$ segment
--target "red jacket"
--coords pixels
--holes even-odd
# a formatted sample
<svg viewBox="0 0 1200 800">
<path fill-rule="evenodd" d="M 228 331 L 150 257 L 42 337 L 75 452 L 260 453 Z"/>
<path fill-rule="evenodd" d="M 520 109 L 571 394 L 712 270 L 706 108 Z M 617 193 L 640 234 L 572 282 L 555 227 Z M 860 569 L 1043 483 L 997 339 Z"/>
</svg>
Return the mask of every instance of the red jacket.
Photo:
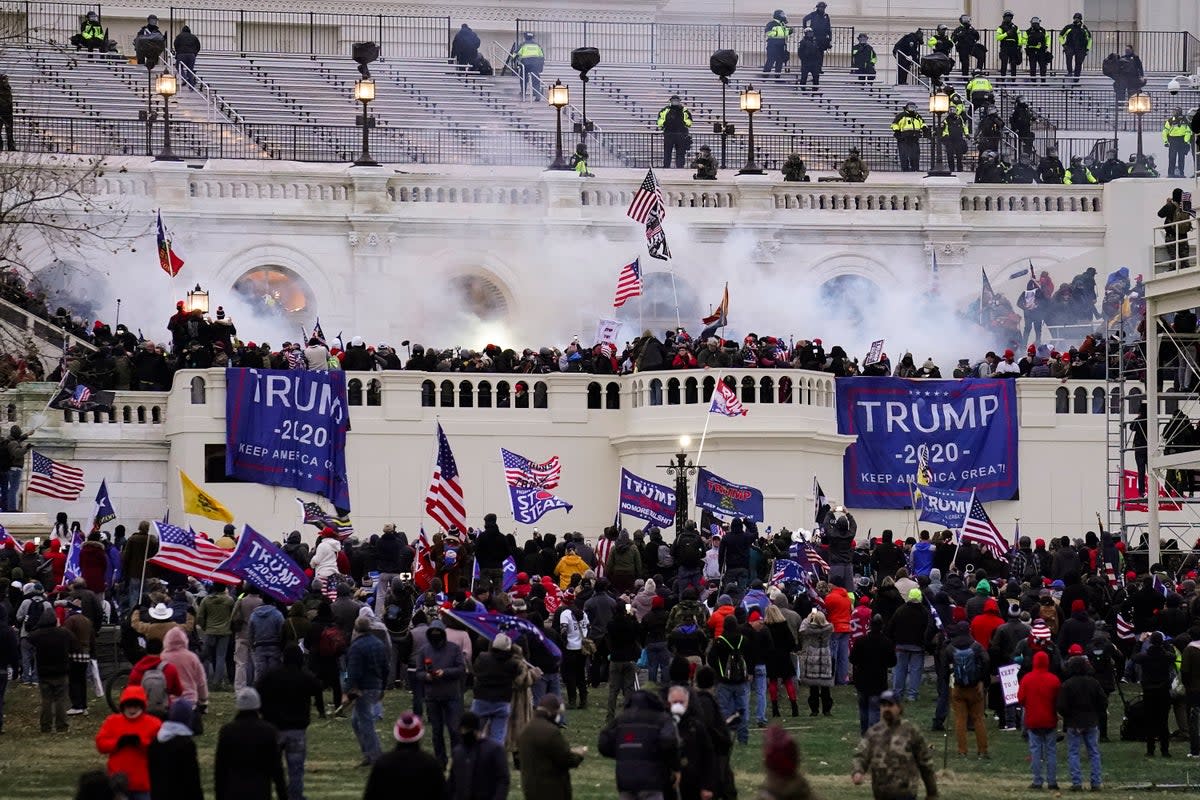
<svg viewBox="0 0 1200 800">
<path fill-rule="evenodd" d="M 106 583 L 109 563 L 107 554 L 102 542 L 85 542 L 80 552 L 80 562 L 81 576 L 87 585 L 88 589 L 99 594 L 103 594 L 107 588 Z"/>
<path fill-rule="evenodd" d="M 989 646 L 991 637 L 996 628 L 1000 627 L 1004 623 L 999 614 L 998 605 L 995 600 L 990 598 L 985 602 L 984 612 L 972 620 L 970 627 L 972 637 L 986 650 Z"/>
<path fill-rule="evenodd" d="M 58 586 L 62 584 L 67 558 L 66 554 L 61 551 L 61 545 L 59 539 L 52 539 L 44 556 L 51 566 L 53 585 Z"/>
<path fill-rule="evenodd" d="M 1049 670 L 1049 656 L 1044 652 L 1036 652 L 1033 657 L 1033 670 L 1020 680 L 1018 692 L 1018 702 L 1024 707 L 1024 726 L 1030 730 L 1048 730 L 1057 728 L 1058 719 L 1056 709 L 1056 702 L 1061 686 L 1061 680 Z"/>
<path fill-rule="evenodd" d="M 163 662 L 160 656 L 147 654 L 136 663 L 131 670 L 127 685 L 140 688 L 142 677 L 145 672 L 158 666 L 161 662 L 168 695 L 171 700 L 180 697 L 184 692 L 184 688 L 176 667 L 171 663 Z"/>
<path fill-rule="evenodd" d="M 727 616 L 734 614 L 735 608 L 730 605 L 717 606 L 706 622 L 714 638 L 721 636 L 724 628 L 724 621 Z"/>
<path fill-rule="evenodd" d="M 108 754 L 107 771 L 110 776 L 125 774 L 129 790 L 137 792 L 150 792 L 150 783 L 148 765 L 148 747 L 155 738 L 162 723 L 159 719 L 147 713 L 143 713 L 135 719 L 129 720 L 121 712 L 108 716 L 95 736 L 96 749 L 103 754 Z M 144 708 L 146 701 L 145 693 L 139 686 L 127 686 L 121 696 L 121 703 L 140 701 Z M 122 738 L 128 736 L 137 737 L 137 744 L 118 744 Z"/>
<path fill-rule="evenodd" d="M 838 634 L 851 632 L 851 622 L 852 604 L 848 593 L 845 588 L 834 586 L 825 597 L 826 613 L 827 619 L 833 627 L 833 633 Z"/>
</svg>

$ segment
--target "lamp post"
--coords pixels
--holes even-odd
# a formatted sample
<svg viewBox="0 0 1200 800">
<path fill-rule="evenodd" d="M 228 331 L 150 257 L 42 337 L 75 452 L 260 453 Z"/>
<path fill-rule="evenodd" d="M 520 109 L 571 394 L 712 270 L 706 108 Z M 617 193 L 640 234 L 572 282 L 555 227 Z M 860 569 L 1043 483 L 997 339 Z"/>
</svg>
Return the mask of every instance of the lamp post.
<svg viewBox="0 0 1200 800">
<path fill-rule="evenodd" d="M 571 52 L 571 67 L 578 71 L 582 87 L 582 121 L 574 123 L 573 129 L 579 136 L 580 144 L 586 143 L 587 135 L 593 131 L 595 125 L 587 119 L 587 87 L 589 80 L 588 72 L 600 63 L 600 53 L 598 49 L 593 47 L 580 47 Z"/>
<path fill-rule="evenodd" d="M 943 166 L 943 153 L 942 140 L 943 126 L 942 122 L 945 114 L 949 112 L 950 104 L 950 99 L 943 89 L 939 88 L 929 96 L 929 108 L 933 118 L 933 135 L 931 139 L 933 150 L 931 162 L 931 168 L 925 177 L 947 177 L 952 176 L 952 172 Z"/>
<path fill-rule="evenodd" d="M 178 161 L 183 160 L 174 154 L 172 149 L 171 130 L 169 111 L 170 99 L 178 93 L 178 82 L 175 75 L 165 72 L 158 76 L 155 82 L 155 93 L 162 97 L 163 103 L 164 132 L 162 150 L 153 159 L 157 161 Z"/>
<path fill-rule="evenodd" d="M 1146 165 L 1146 161 L 1143 149 L 1143 116 L 1151 111 L 1151 98 L 1149 94 L 1142 92 L 1138 92 L 1129 96 L 1127 102 L 1128 112 L 1136 116 L 1137 148 L 1135 165 L 1130 172 L 1130 176 L 1143 178 L 1152 177 Z"/>
<path fill-rule="evenodd" d="M 368 109 L 369 103 L 375 99 L 375 82 L 367 77 L 356 81 L 354 88 L 354 99 L 362 104 L 362 116 L 356 121 L 362 125 L 363 133 L 361 155 L 353 162 L 353 166 L 360 167 L 376 167 L 381 165 L 371 157 L 369 146 L 369 129 L 373 126 L 374 120 L 369 116 Z"/>
<path fill-rule="evenodd" d="M 761 109 L 761 93 L 750 84 L 741 92 L 739 100 L 739 108 L 748 114 L 747 162 L 738 174 L 743 175 L 761 175 L 764 171 L 755 163 L 755 148 L 753 126 L 753 114 Z"/>
<path fill-rule="evenodd" d="M 563 157 L 562 118 L 562 109 L 569 104 L 569 88 L 556 79 L 555 83 L 549 89 L 547 93 L 548 104 L 556 109 L 556 136 L 555 157 L 548 170 L 566 170 L 570 169 Z"/>
<path fill-rule="evenodd" d="M 735 72 L 739 59 L 737 51 L 729 49 L 723 49 L 714 52 L 710 57 L 710 69 L 718 78 L 721 83 L 722 99 L 722 116 L 720 122 L 714 122 L 713 126 L 714 132 L 721 136 L 720 169 L 726 169 L 727 139 L 734 134 L 734 126 L 727 121 L 726 107 L 727 91 L 730 76 Z"/>
<path fill-rule="evenodd" d="M 201 288 L 198 282 L 193 290 L 188 291 L 187 296 L 187 307 L 189 311 L 199 310 L 203 314 L 209 313 L 209 293 Z"/>
<path fill-rule="evenodd" d="M 659 466 L 667 471 L 668 475 L 674 476 L 676 496 L 675 521 L 676 536 L 681 533 L 688 520 L 689 497 L 688 476 L 696 474 L 700 466 L 688 460 L 686 451 L 691 441 L 688 435 L 679 436 L 678 442 L 680 450 L 674 456 L 674 462 Z"/>
</svg>

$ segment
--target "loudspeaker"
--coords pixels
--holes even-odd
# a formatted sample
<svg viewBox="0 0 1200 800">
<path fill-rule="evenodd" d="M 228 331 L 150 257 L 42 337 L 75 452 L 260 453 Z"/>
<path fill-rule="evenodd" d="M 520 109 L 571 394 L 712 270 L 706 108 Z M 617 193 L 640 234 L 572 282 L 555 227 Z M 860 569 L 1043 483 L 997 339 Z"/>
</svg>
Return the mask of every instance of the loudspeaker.
<svg viewBox="0 0 1200 800">
<path fill-rule="evenodd" d="M 600 63 L 600 51 L 594 47 L 581 47 L 573 50 L 571 54 L 571 67 L 580 73 L 582 77 L 586 76 L 586 73 L 595 67 Z"/>
<path fill-rule="evenodd" d="M 739 59 L 738 53 L 730 49 L 723 49 L 713 53 L 710 58 L 710 70 L 716 75 L 721 78 L 727 78 L 735 72 Z"/>
<path fill-rule="evenodd" d="M 365 78 L 371 78 L 368 65 L 378 60 L 380 51 L 378 43 L 370 42 L 363 42 L 352 44 L 352 58 L 359 66 L 358 68 L 361 75 Z"/>
</svg>

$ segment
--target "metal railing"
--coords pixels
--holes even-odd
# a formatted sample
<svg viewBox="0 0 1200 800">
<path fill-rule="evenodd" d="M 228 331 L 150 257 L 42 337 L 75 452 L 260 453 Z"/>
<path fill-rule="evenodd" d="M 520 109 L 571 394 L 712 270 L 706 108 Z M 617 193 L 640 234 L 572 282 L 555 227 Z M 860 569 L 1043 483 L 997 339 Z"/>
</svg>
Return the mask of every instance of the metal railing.
<svg viewBox="0 0 1200 800">
<path fill-rule="evenodd" d="M 275 53 L 348 56 L 352 43 L 373 41 L 379 45 L 381 58 L 443 58 L 448 56 L 450 43 L 450 17 L 389 15 L 385 14 L 367 15 L 334 13 L 207 9 L 171 6 L 164 27 L 170 41 L 184 24 L 202 39 L 204 48 L 209 51 L 249 53 Z"/>
<path fill-rule="evenodd" d="M 174 153 L 188 159 L 260 159 L 334 163 L 353 161 L 361 148 L 361 129 L 352 125 L 277 124 L 171 121 Z M 382 163 L 544 166 L 553 158 L 554 131 L 491 131 L 381 125 L 371 131 L 371 153 Z M 146 123 L 136 119 L 17 116 L 17 147 L 24 151 L 89 155 L 139 155 L 145 152 Z M 835 171 L 851 147 L 857 147 L 872 171 L 887 172 L 900 170 L 893 136 L 881 134 L 844 135 L 760 134 L 755 136 L 755 161 L 767 171 L 778 171 L 789 155 L 798 153 L 810 171 Z M 606 131 L 594 135 L 589 146 L 589 165 L 594 168 L 657 168 L 663 166 L 663 135 L 653 131 L 629 132 Z M 1108 140 L 1082 138 L 1054 140 L 1064 164 L 1074 155 L 1093 156 Z M 741 133 L 727 138 L 727 167 L 736 169 L 747 160 L 747 137 Z M 696 132 L 684 166 L 688 169 L 700 146 L 707 145 L 715 155 L 720 153 L 720 134 Z M 151 144 L 155 153 L 162 147 L 162 121 L 153 124 Z M 922 165 L 926 164 L 931 152 L 929 140 L 922 140 Z M 974 147 L 965 159 L 966 172 L 974 173 Z M 564 132 L 564 147 L 576 139 Z M 1045 142 L 1038 142 L 1039 154 L 1044 153 Z"/>
<path fill-rule="evenodd" d="M 1068 92 L 1053 89 L 1023 88 L 1018 92 L 1039 114 L 1060 130 L 1082 130 L 1113 131 L 1115 115 L 1117 129 L 1121 131 L 1136 131 L 1137 118 L 1127 111 L 1126 101 L 1118 99 L 1113 89 L 1074 89 Z M 1196 106 L 1185 94 L 1173 95 L 1162 89 L 1150 89 L 1149 84 L 1145 93 L 1150 95 L 1152 111 L 1143 120 L 1144 131 L 1158 131 L 1174 107 L 1182 107 L 1186 111 Z M 1009 92 L 998 93 L 1003 107 L 1011 110 Z"/>
<path fill-rule="evenodd" d="M 101 12 L 100 4 L 71 3 L 23 2 L 11 0 L 1 0 L 0 5 L 0 40 L 8 42 L 48 42 L 60 45 L 66 44 L 71 36 L 79 32 L 81 24 L 88 12 Z"/>
<path fill-rule="evenodd" d="M 1092 30 L 1092 47 L 1082 64 L 1084 72 L 1099 73 L 1104 59 L 1109 53 L 1122 54 L 1126 45 L 1131 44 L 1142 61 L 1144 69 L 1148 72 L 1177 72 L 1186 69 L 1196 55 L 1196 39 L 1185 31 L 1150 31 Z M 994 29 L 980 29 L 981 41 L 988 49 L 983 65 L 989 72 L 998 73 L 1000 68 L 999 45 L 995 40 Z M 1061 26 L 1050 29 L 1053 40 L 1053 58 L 1048 69 L 1061 74 L 1065 70 L 1066 62 L 1062 47 L 1058 43 Z M 1028 59 L 1022 49 L 1022 62 L 1018 67 L 1019 74 L 1028 74 Z"/>
<path fill-rule="evenodd" d="M 514 41 L 521 41 L 525 31 L 534 33 L 545 52 L 548 61 L 569 62 L 571 50 L 580 47 L 598 47 L 601 52 L 601 64 L 706 65 L 710 54 L 719 49 L 732 49 L 738 52 L 742 69 L 749 69 L 762 62 L 765 51 L 765 36 L 763 25 L 657 23 L 653 22 L 610 22 L 559 20 L 531 20 L 517 19 Z M 832 48 L 826 53 L 825 66 L 847 66 L 855 38 L 854 27 L 834 27 L 832 31 Z M 792 55 L 791 68 L 797 69 L 794 52 L 799 36 L 799 30 L 788 40 Z"/>
</svg>

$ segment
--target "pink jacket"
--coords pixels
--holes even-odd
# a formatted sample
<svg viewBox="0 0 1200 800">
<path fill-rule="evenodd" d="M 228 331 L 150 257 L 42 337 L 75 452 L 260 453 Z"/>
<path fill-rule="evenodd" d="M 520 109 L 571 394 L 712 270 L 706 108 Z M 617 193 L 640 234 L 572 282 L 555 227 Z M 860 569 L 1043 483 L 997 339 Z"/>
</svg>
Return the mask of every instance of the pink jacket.
<svg viewBox="0 0 1200 800">
<path fill-rule="evenodd" d="M 176 627 L 169 630 L 163 640 L 164 648 L 161 659 L 165 662 L 174 665 L 183 687 L 182 697 L 194 703 L 207 703 L 209 695 L 205 670 L 198 656 L 188 649 L 188 636 L 182 628 Z"/>
</svg>

